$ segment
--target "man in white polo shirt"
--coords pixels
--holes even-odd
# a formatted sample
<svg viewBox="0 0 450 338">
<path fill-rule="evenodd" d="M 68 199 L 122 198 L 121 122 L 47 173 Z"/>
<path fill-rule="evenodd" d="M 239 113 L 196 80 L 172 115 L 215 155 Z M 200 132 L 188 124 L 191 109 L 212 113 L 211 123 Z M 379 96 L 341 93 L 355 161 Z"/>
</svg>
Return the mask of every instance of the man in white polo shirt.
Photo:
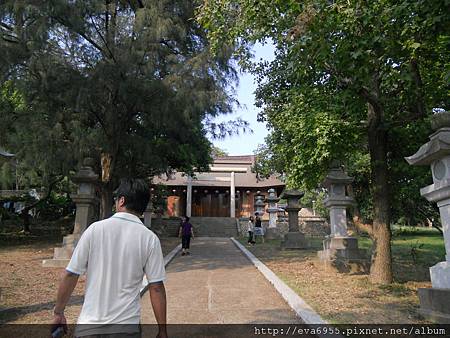
<svg viewBox="0 0 450 338">
<path fill-rule="evenodd" d="M 59 285 L 54 313 L 53 326 L 61 326 L 66 324 L 64 309 L 77 283 L 79 275 L 87 273 L 84 303 L 77 324 L 89 324 L 76 326 L 75 336 L 80 337 L 92 336 L 99 337 L 140 337 L 140 288 L 145 274 L 150 284 L 149 293 L 155 317 L 159 325 L 159 338 L 167 337 L 166 328 L 166 295 L 163 282 L 165 278 L 164 262 L 159 239 L 154 233 L 143 225 L 138 216 L 142 214 L 146 207 L 150 198 L 149 189 L 145 181 L 138 179 L 122 179 L 119 187 L 114 193 L 116 213 L 110 218 L 93 223 L 82 234 Z"/>
</svg>

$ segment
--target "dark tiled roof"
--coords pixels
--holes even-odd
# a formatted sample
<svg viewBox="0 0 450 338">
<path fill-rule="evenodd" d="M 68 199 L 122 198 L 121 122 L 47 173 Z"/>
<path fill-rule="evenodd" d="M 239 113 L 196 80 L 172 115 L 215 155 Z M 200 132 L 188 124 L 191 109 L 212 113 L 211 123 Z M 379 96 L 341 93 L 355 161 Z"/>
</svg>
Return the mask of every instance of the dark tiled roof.
<svg viewBox="0 0 450 338">
<path fill-rule="evenodd" d="M 267 179 L 257 180 L 255 174 L 250 172 L 251 173 L 235 173 L 235 184 L 236 188 L 241 187 L 269 188 L 270 187 L 284 186 L 286 184 L 273 175 Z M 175 173 L 168 181 L 165 175 L 158 177 L 154 177 L 153 182 L 155 184 L 161 184 L 171 186 L 187 186 L 187 177 L 182 175 L 182 173 Z M 203 186 L 226 187 L 230 187 L 230 181 L 217 180 L 213 180 L 211 176 L 211 180 L 193 180 L 192 185 L 195 186 Z"/>
<path fill-rule="evenodd" d="M 213 165 L 217 169 L 221 167 L 227 168 L 224 165 L 228 164 L 228 167 L 237 167 L 248 170 L 245 172 L 235 172 L 235 184 L 236 188 L 261 188 L 282 187 L 286 186 L 283 182 L 273 175 L 266 179 L 262 179 L 258 180 L 255 173 L 251 172 L 251 167 L 254 162 L 255 155 L 242 155 L 240 156 L 229 156 L 219 157 L 215 159 Z M 216 172 L 210 172 L 208 173 L 202 173 L 198 174 L 196 179 L 192 181 L 193 186 L 230 187 L 229 173 L 224 174 L 220 174 Z M 175 172 L 168 181 L 165 175 L 153 178 L 153 184 L 161 184 L 169 186 L 187 186 L 187 176 L 180 172 Z M 216 179 L 213 177 L 219 177 Z"/>
<path fill-rule="evenodd" d="M 240 155 L 236 156 L 226 156 L 218 157 L 214 158 L 214 162 L 217 163 L 244 163 L 253 164 L 255 159 L 255 155 Z"/>
</svg>

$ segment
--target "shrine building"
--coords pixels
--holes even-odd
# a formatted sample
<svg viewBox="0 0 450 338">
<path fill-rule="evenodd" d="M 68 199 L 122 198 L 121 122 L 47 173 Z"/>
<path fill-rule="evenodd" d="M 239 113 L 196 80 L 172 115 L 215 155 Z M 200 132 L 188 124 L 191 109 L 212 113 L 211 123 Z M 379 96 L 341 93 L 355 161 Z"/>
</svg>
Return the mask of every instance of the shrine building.
<svg viewBox="0 0 450 338">
<path fill-rule="evenodd" d="M 274 188 L 279 196 L 286 185 L 274 176 L 264 179 L 259 179 L 252 169 L 255 159 L 254 154 L 245 156 L 228 156 L 215 158 L 209 172 L 195 173 L 194 178 L 178 172 L 169 177 L 163 175 L 154 178 L 153 185 L 160 184 L 168 187 L 167 207 L 164 214 L 169 217 L 177 217 L 185 215 L 191 217 L 228 217 L 237 218 L 248 217 L 254 214 L 255 195 L 267 196 L 270 188 Z"/>
</svg>

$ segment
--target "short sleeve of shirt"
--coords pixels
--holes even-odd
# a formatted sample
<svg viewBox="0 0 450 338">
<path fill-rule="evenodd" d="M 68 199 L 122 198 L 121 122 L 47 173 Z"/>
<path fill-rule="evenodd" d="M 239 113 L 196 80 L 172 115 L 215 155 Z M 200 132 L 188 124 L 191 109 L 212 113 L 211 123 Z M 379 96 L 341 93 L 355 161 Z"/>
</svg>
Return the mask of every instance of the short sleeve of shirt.
<svg viewBox="0 0 450 338">
<path fill-rule="evenodd" d="M 161 247 L 159 239 L 155 238 L 152 246 L 146 263 L 144 267 L 144 271 L 147 277 L 148 283 L 152 283 L 159 282 L 165 280 L 166 276 L 165 272 L 164 261 Z"/>
<path fill-rule="evenodd" d="M 66 269 L 68 271 L 76 274 L 81 275 L 85 273 L 87 269 L 89 256 L 90 247 L 92 234 L 92 225 L 84 231 L 77 244 L 73 253 L 70 261 Z"/>
</svg>

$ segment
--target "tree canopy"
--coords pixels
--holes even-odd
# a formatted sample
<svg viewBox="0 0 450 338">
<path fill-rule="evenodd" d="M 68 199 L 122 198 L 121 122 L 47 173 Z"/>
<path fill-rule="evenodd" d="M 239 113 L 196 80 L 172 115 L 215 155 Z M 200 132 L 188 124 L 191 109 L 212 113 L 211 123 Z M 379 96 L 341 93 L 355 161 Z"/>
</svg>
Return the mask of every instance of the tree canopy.
<svg viewBox="0 0 450 338">
<path fill-rule="evenodd" d="M 271 130 L 267 143 L 276 167 L 286 174 L 289 186 L 314 188 L 320 183 L 333 159 L 343 159 L 352 174 L 358 175 L 355 189 L 360 201 L 364 201 L 365 214 L 373 226 L 369 230 L 375 243 L 372 258 L 371 279 L 376 282 L 388 283 L 392 281 L 389 226 L 393 215 L 392 207 L 399 209 L 408 203 L 411 195 L 415 201 L 420 200 L 418 188 L 423 185 L 429 175 L 426 168 L 409 168 L 403 157 L 414 153 L 430 132 L 428 120 L 434 110 L 448 110 L 449 46 L 449 19 L 445 11 L 449 4 L 447 0 L 433 2 L 408 0 L 398 1 L 383 0 L 367 2 L 360 0 L 259 1 L 247 0 L 229 0 L 220 2 L 205 1 L 199 13 L 199 19 L 208 30 L 214 47 L 234 41 L 244 63 L 259 76 L 258 103 L 261 108 L 260 120 L 265 121 Z M 249 64 L 249 47 L 255 42 L 271 39 L 276 46 L 275 60 L 271 63 Z"/>
<path fill-rule="evenodd" d="M 230 113 L 234 100 L 230 95 L 231 84 L 236 80 L 236 73 L 231 63 L 231 49 L 224 45 L 213 57 L 204 29 L 193 19 L 196 1 L 96 1 L 92 2 L 55 0 L 43 3 L 32 1 L 4 1 L 0 7 L 0 67 L 4 89 L 13 86 L 12 93 L 18 92 L 23 99 L 24 107 L 15 107 L 12 113 L 3 109 L 1 126 L 8 125 L 8 140 L 1 140 L 22 158 L 27 154 L 37 163 L 57 163 L 71 168 L 85 156 L 93 156 L 97 161 L 102 180 L 102 205 L 105 217 L 110 211 L 112 189 L 120 176 L 152 177 L 156 173 L 175 169 L 190 172 L 194 168 L 205 169 L 210 161 L 211 144 L 207 138 L 207 132 L 217 136 L 247 125 L 244 121 L 234 121 L 230 124 L 216 124 L 212 121 L 217 115 Z"/>
</svg>

